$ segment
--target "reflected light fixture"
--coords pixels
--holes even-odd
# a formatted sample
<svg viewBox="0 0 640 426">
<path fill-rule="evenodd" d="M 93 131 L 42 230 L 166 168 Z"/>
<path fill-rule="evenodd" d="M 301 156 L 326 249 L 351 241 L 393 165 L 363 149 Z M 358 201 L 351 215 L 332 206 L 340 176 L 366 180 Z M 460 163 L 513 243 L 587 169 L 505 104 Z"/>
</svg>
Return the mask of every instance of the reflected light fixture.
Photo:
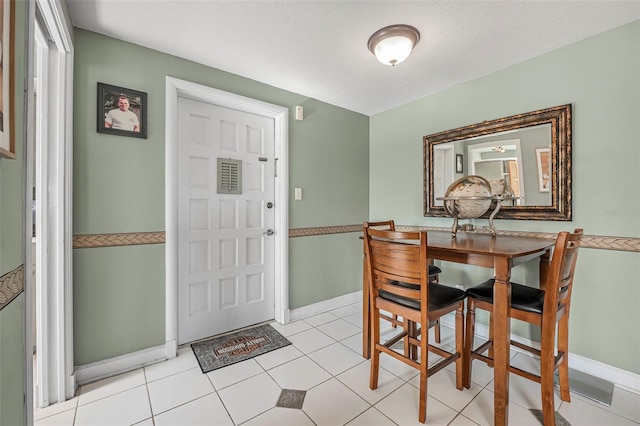
<svg viewBox="0 0 640 426">
<path fill-rule="evenodd" d="M 494 146 L 490 148 L 494 151 L 500 153 L 504 153 L 506 151 L 504 147 L 500 146 Z"/>
<path fill-rule="evenodd" d="M 402 24 L 397 24 L 382 28 L 374 33 L 368 40 L 368 48 L 382 64 L 394 66 L 400 63 L 406 59 L 420 39 L 420 34 L 417 29 L 411 26 Z"/>
</svg>

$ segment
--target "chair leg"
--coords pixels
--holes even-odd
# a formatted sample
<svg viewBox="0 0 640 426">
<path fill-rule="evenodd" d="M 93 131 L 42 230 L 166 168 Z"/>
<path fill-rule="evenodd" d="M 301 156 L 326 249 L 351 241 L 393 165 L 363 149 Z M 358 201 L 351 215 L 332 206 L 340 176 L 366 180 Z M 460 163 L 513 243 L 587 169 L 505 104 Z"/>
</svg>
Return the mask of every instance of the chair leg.
<svg viewBox="0 0 640 426">
<path fill-rule="evenodd" d="M 438 319 L 435 324 L 434 327 L 434 338 L 436 343 L 441 343 L 441 333 L 440 320 Z"/>
<path fill-rule="evenodd" d="M 436 343 L 441 343 L 441 330 L 439 318 L 437 321 L 436 319 L 436 323 L 434 326 L 434 339 Z M 431 283 L 438 283 L 439 281 L 439 277 L 438 275 L 434 275 L 429 277 Z"/>
<path fill-rule="evenodd" d="M 420 339 L 421 337 L 420 346 L 420 386 L 419 415 L 419 422 L 426 423 L 427 397 L 428 362 L 428 332 L 429 328 L 427 323 L 422 326 L 420 330 Z"/>
<path fill-rule="evenodd" d="M 564 356 L 558 367 L 560 390 L 560 395 L 562 401 L 571 402 L 569 377 L 568 350 L 568 315 L 564 315 L 558 323 L 558 351 L 564 353 Z"/>
<path fill-rule="evenodd" d="M 493 312 L 489 311 L 489 339 L 492 343 L 493 341 L 493 328 L 494 330 L 493 323 Z M 492 361 L 494 358 L 493 344 L 489 347 L 488 352 L 488 356 Z M 493 368 L 493 363 L 490 363 L 489 366 Z"/>
<path fill-rule="evenodd" d="M 546 426 L 555 426 L 554 388 L 554 338 L 548 339 L 543 339 L 540 357 L 540 368 L 542 405 L 544 424 Z M 545 340 L 547 341 L 545 345 Z"/>
<path fill-rule="evenodd" d="M 411 357 L 412 353 L 412 346 L 409 341 L 409 337 L 411 336 L 411 323 L 413 322 L 406 320 L 408 319 L 404 319 L 403 322 L 403 329 L 408 334 L 404 337 L 403 342 L 404 353 L 405 357 Z"/>
<path fill-rule="evenodd" d="M 467 308 L 466 321 L 464 345 L 463 363 L 464 363 L 463 369 L 464 387 L 470 388 L 471 381 L 472 361 L 471 356 L 474 346 L 475 320 L 475 305 L 472 299 L 468 297 L 467 302 Z"/>
<path fill-rule="evenodd" d="M 372 302 L 371 307 L 371 319 L 370 342 L 370 389 L 377 389 L 378 385 L 379 362 L 380 358 L 380 351 L 376 349 L 376 344 L 380 342 L 380 319 L 379 312 Z"/>
<path fill-rule="evenodd" d="M 456 388 L 461 391 L 466 383 L 464 369 L 464 358 L 465 360 L 464 351 L 464 336 L 464 302 L 460 302 L 459 308 L 456 311 L 455 315 L 456 351 L 459 355 L 459 358 L 455 360 L 456 368 Z"/>
<path fill-rule="evenodd" d="M 427 389 L 427 372 L 420 372 L 420 388 L 419 395 L 420 393 L 419 410 L 419 422 L 424 423 L 426 422 L 426 411 Z M 421 361 L 426 363 L 425 359 Z"/>
<path fill-rule="evenodd" d="M 375 350 L 371 352 L 370 367 L 370 389 L 375 390 L 378 386 L 378 376 L 379 366 L 380 352 Z"/>
</svg>

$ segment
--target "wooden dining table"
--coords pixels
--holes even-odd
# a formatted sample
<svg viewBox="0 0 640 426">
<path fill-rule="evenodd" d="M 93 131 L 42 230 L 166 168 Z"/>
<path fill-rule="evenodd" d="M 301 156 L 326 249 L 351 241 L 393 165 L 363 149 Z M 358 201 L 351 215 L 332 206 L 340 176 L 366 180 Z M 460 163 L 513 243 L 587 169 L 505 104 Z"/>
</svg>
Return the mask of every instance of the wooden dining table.
<svg viewBox="0 0 640 426">
<path fill-rule="evenodd" d="M 493 322 L 494 388 L 494 425 L 508 425 L 509 377 L 508 371 L 510 348 L 510 312 L 511 286 L 510 282 L 511 270 L 514 266 L 539 258 L 540 282 L 544 283 L 548 272 L 551 250 L 555 242 L 554 240 L 524 236 L 512 236 L 498 235 L 493 237 L 489 234 L 459 232 L 454 238 L 450 231 L 428 231 L 427 235 L 429 259 L 453 262 L 489 268 L 493 268 L 495 277 Z M 363 356 L 370 359 L 370 320 L 369 280 L 365 257 L 363 277 Z"/>
</svg>

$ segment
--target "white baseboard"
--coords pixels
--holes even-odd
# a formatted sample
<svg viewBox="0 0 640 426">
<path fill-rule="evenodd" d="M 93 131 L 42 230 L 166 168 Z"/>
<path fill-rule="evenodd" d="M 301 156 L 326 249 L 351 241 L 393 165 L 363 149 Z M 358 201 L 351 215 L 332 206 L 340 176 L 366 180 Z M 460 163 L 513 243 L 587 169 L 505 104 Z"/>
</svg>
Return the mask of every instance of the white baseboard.
<svg viewBox="0 0 640 426">
<path fill-rule="evenodd" d="M 348 305 L 360 302 L 362 301 L 362 291 L 357 291 L 352 293 L 351 293 L 298 308 L 291 310 L 289 314 L 290 321 L 295 321 L 322 313 Z"/>
<path fill-rule="evenodd" d="M 119 374 L 137 369 L 138 368 L 166 360 L 171 352 L 171 341 L 168 344 L 146 349 L 93 363 L 75 367 L 75 376 L 77 385 L 82 385 Z"/>
<path fill-rule="evenodd" d="M 640 395 L 640 375 L 617 367 L 608 365 L 598 361 L 590 359 L 580 355 L 569 353 L 569 364 L 570 368 L 584 373 L 613 383 L 620 388 Z M 475 329 L 475 335 L 487 339 L 489 335 L 488 331 L 488 326 L 481 324 L 476 324 Z M 512 339 L 519 342 L 540 349 L 540 343 L 518 336 L 512 336 Z M 443 317 L 440 324 L 454 329 L 454 315 L 450 314 Z M 511 347 L 516 351 L 531 355 L 515 347 Z"/>
<path fill-rule="evenodd" d="M 73 374 L 67 378 L 66 387 L 66 391 L 65 400 L 71 399 L 75 395 L 78 386 L 77 379 L 75 372 Z"/>
<path fill-rule="evenodd" d="M 176 357 L 178 349 L 177 340 L 173 340 L 165 342 L 165 346 L 164 347 L 165 351 L 165 355 L 167 359 L 171 359 Z"/>
</svg>

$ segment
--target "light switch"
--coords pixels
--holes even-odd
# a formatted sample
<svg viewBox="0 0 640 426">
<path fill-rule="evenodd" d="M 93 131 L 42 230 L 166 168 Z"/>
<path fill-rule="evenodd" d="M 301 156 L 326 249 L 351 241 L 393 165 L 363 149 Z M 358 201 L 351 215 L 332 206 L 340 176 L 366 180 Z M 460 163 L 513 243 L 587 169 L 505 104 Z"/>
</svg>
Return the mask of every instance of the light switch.
<svg viewBox="0 0 640 426">
<path fill-rule="evenodd" d="M 294 200 L 302 200 L 302 188 L 294 188 Z"/>
</svg>

